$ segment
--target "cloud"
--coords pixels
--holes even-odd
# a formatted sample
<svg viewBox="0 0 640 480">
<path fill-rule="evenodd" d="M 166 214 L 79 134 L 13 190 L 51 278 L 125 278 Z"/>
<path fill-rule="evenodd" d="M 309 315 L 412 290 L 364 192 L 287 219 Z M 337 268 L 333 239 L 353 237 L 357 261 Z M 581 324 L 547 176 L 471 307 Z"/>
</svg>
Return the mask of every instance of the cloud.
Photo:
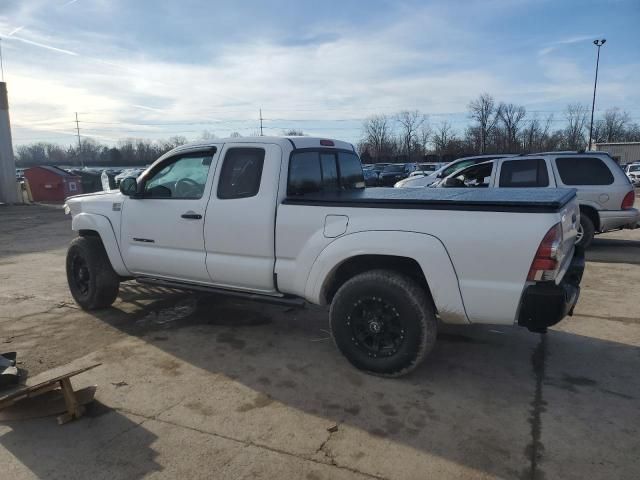
<svg viewBox="0 0 640 480">
<path fill-rule="evenodd" d="M 547 55 L 557 50 L 559 46 L 565 45 L 569 45 L 582 42 L 591 41 L 602 37 L 603 35 L 601 32 L 600 34 L 582 35 L 573 36 L 560 39 L 550 43 L 545 47 L 538 51 L 538 55 L 541 56 Z"/>
<path fill-rule="evenodd" d="M 18 41 L 23 43 L 52 51 L 68 55 L 74 56 L 78 56 L 78 53 L 68 50 L 60 48 L 34 41 L 30 40 L 20 37 L 12 36 L 8 36 L 7 39 L 12 40 Z"/>
</svg>

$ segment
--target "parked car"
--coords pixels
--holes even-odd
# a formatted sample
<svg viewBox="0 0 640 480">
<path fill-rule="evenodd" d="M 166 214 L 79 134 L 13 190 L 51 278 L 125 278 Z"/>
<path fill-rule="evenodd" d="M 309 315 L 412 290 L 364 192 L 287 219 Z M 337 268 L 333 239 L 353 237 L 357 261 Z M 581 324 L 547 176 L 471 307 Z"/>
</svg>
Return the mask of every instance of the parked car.
<svg viewBox="0 0 640 480">
<path fill-rule="evenodd" d="M 369 164 L 370 165 L 363 165 L 363 173 L 366 187 L 374 187 L 379 185 L 379 175 L 373 165 Z"/>
<path fill-rule="evenodd" d="M 418 168 L 417 163 L 395 163 L 385 166 L 379 177 L 379 182 L 381 186 L 392 186 L 399 181 L 407 177 Z"/>
<path fill-rule="evenodd" d="M 634 163 L 626 165 L 625 170 L 627 176 L 634 186 L 640 186 L 640 162 L 634 162 Z"/>
<path fill-rule="evenodd" d="M 120 182 L 120 191 L 67 198 L 65 212 L 72 214 L 72 229 L 80 234 L 69 246 L 66 262 L 67 277 L 72 296 L 83 309 L 92 310 L 110 306 L 116 298 L 121 279 L 134 279 L 143 284 L 224 294 L 287 305 L 317 304 L 329 306 L 331 333 L 339 350 L 359 369 L 385 376 L 399 376 L 415 368 L 434 346 L 439 323 L 468 324 L 517 324 L 539 332 L 561 320 L 576 304 L 585 260 L 575 243 L 579 210 L 573 189 L 548 189 L 528 195 L 510 190 L 461 190 L 455 195 L 444 189 L 413 189 L 365 188 L 360 161 L 350 143 L 310 137 L 256 137 L 220 139 L 181 146 L 162 156 L 138 178 L 129 177 Z M 473 242 L 459 232 L 473 230 Z"/>
<path fill-rule="evenodd" d="M 559 153 L 536 154 L 491 160 L 456 171 L 433 186 L 449 188 L 474 187 L 507 188 L 564 187 L 575 188 L 580 209 L 580 222 L 577 239 L 581 246 L 588 247 L 596 234 L 624 228 L 637 228 L 640 214 L 634 207 L 635 195 L 632 185 L 613 159 L 606 152 L 594 152 L 580 153 Z"/>
<path fill-rule="evenodd" d="M 514 156 L 514 154 L 492 154 L 490 155 L 482 155 L 460 158 L 441 167 L 435 171 L 426 175 L 416 175 L 397 182 L 394 186 L 398 188 L 422 188 L 430 185 L 462 168 L 478 163 L 493 159 Z"/>
<path fill-rule="evenodd" d="M 443 166 L 441 163 L 419 163 L 418 168 L 409 175 L 409 177 L 419 176 L 423 176 L 428 175 L 434 172 Z"/>
</svg>

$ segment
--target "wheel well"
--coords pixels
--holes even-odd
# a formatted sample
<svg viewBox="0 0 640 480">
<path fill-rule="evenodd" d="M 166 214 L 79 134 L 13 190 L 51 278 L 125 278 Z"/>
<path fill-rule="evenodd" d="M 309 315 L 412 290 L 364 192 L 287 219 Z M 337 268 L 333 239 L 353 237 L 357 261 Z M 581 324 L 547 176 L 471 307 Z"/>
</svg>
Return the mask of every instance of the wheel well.
<svg viewBox="0 0 640 480">
<path fill-rule="evenodd" d="M 79 236 L 86 237 L 100 237 L 99 233 L 97 231 L 93 230 L 84 230 L 84 229 L 78 231 Z"/>
<path fill-rule="evenodd" d="M 598 213 L 596 209 L 592 207 L 584 205 L 580 205 L 580 213 L 588 216 L 592 222 L 597 232 L 600 228 L 599 217 Z"/>
<path fill-rule="evenodd" d="M 416 260 L 407 257 L 388 255 L 359 255 L 348 259 L 339 265 L 330 275 L 323 287 L 321 296 L 328 305 L 340 287 L 347 281 L 354 276 L 366 271 L 382 269 L 391 270 L 407 275 L 413 279 L 426 290 L 430 298 L 432 298 L 428 284 L 421 267 Z"/>
</svg>

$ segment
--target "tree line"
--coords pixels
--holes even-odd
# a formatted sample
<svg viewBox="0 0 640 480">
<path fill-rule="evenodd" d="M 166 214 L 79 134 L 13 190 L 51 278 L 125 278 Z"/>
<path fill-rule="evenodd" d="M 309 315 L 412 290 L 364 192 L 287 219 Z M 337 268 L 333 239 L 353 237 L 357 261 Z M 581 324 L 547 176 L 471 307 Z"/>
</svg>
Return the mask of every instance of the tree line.
<svg viewBox="0 0 640 480">
<path fill-rule="evenodd" d="M 119 141 L 115 146 L 108 146 L 86 137 L 81 139 L 80 145 L 72 145 L 65 147 L 54 143 L 40 142 L 18 146 L 16 150 L 16 165 L 22 168 L 39 165 L 76 166 L 125 167 L 144 166 L 152 163 L 162 155 L 176 147 L 187 143 L 187 138 L 180 136 L 174 136 L 168 139 L 153 141 L 146 139 L 127 139 Z M 297 136 L 303 136 L 305 132 L 295 129 L 282 131 L 282 135 Z M 216 138 L 215 133 L 204 130 L 198 140 L 208 140 Z M 241 137 L 241 133 L 234 132 L 229 135 L 233 138 Z M 254 132 L 251 136 L 258 136 L 260 132 Z"/>
<path fill-rule="evenodd" d="M 463 132 L 456 131 L 450 122 L 446 120 L 434 125 L 429 122 L 428 116 L 417 110 L 400 112 L 395 115 L 374 115 L 366 119 L 363 124 L 359 152 L 364 163 L 422 161 L 434 159 L 449 160 L 466 155 L 500 153 L 525 153 L 564 150 L 579 150 L 588 148 L 590 111 L 586 106 L 579 104 L 568 104 L 559 120 L 565 125 L 561 128 L 552 128 L 557 119 L 551 114 L 542 119 L 536 114 L 528 115 L 524 106 L 511 103 L 497 102 L 491 94 L 483 93 L 468 104 L 467 112 L 470 122 Z M 631 121 L 629 114 L 617 108 L 611 108 L 594 121 L 592 143 L 640 141 L 640 125 Z"/>
</svg>

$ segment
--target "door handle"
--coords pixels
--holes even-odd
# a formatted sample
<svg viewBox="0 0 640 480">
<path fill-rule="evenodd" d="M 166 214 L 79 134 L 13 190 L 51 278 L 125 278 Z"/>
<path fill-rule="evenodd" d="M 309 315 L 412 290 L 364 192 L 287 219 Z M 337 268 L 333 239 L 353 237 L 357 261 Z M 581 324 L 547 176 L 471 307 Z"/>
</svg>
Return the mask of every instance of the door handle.
<svg viewBox="0 0 640 480">
<path fill-rule="evenodd" d="M 191 212 L 188 212 L 183 214 L 182 213 L 181 217 L 187 219 L 198 219 L 196 220 L 202 219 L 202 215 Z"/>
</svg>

